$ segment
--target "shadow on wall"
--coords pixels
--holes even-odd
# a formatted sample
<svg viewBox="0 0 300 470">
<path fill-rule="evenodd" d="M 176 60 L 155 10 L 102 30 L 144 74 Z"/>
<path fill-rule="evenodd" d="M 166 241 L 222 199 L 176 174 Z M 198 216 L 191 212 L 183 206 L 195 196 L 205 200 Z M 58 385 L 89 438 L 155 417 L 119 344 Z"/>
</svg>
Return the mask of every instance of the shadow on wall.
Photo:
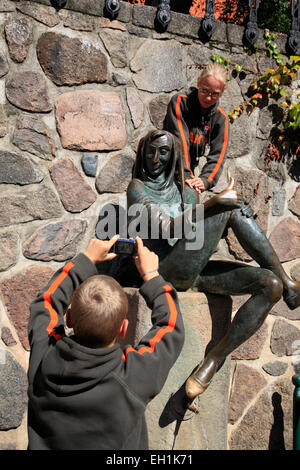
<svg viewBox="0 0 300 470">
<path fill-rule="evenodd" d="M 284 431 L 284 415 L 281 403 L 282 399 L 279 393 L 275 392 L 272 396 L 273 414 L 274 420 L 270 434 L 269 443 L 269 450 L 285 450 Z"/>
</svg>

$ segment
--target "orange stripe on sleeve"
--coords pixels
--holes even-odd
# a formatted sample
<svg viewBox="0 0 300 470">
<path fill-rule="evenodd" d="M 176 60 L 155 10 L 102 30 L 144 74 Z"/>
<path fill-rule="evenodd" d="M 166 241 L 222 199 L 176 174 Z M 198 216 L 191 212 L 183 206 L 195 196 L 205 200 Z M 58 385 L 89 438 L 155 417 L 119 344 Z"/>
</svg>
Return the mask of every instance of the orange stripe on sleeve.
<svg viewBox="0 0 300 470">
<path fill-rule="evenodd" d="M 214 177 L 218 171 L 221 165 L 224 158 L 228 142 L 228 117 L 226 113 L 221 109 L 223 108 L 218 107 L 217 109 L 224 115 L 225 119 L 224 141 L 223 144 L 222 149 L 220 153 L 218 161 L 214 169 L 211 174 L 208 178 L 208 181 L 212 181 Z"/>
<path fill-rule="evenodd" d="M 44 307 L 48 310 L 50 318 L 50 323 L 46 329 L 49 335 L 53 336 L 57 339 L 60 339 L 60 335 L 56 335 L 54 331 L 53 331 L 56 326 L 58 322 L 58 316 L 56 310 L 52 306 L 51 296 L 57 289 L 61 283 L 68 275 L 70 270 L 73 266 L 75 265 L 71 262 L 65 265 L 61 273 L 50 286 L 48 290 L 44 293 L 43 297 L 44 301 Z"/>
<path fill-rule="evenodd" d="M 175 303 L 170 293 L 173 289 L 168 285 L 163 286 L 168 303 L 170 311 L 169 321 L 167 326 L 159 329 L 156 333 L 154 337 L 149 341 L 149 346 L 144 346 L 138 350 L 131 347 L 127 348 L 125 352 L 122 356 L 123 360 L 126 361 L 127 356 L 129 352 L 134 352 L 141 355 L 145 353 L 153 354 L 156 345 L 160 342 L 167 333 L 172 333 L 175 327 L 178 313 Z"/>
<path fill-rule="evenodd" d="M 187 144 L 184 132 L 181 118 L 180 109 L 181 98 L 187 98 L 187 95 L 178 95 L 176 105 L 176 114 L 178 125 L 179 130 L 183 146 L 185 161 L 187 167 L 190 171 L 189 157 L 189 153 Z"/>
</svg>

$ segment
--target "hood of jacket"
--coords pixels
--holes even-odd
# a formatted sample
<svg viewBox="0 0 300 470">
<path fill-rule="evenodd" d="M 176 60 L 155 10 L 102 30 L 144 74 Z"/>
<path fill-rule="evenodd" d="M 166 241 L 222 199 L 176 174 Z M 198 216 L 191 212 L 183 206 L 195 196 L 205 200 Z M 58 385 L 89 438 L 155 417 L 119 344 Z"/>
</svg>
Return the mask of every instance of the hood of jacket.
<svg viewBox="0 0 300 470">
<path fill-rule="evenodd" d="M 94 349 L 86 347 L 76 342 L 74 337 L 64 337 L 56 344 L 55 348 L 51 348 L 44 357 L 41 364 L 43 380 L 47 389 L 57 395 L 64 396 L 85 391 L 100 382 L 113 370 L 121 363 L 122 352 L 118 343 L 108 348 L 96 348 Z"/>
</svg>

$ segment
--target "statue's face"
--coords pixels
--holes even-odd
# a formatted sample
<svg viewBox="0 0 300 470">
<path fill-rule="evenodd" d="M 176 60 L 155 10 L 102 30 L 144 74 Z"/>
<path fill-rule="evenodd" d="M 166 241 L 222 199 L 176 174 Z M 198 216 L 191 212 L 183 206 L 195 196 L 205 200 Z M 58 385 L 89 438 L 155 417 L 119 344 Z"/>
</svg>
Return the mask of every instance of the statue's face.
<svg viewBox="0 0 300 470">
<path fill-rule="evenodd" d="M 171 140 L 168 135 L 164 135 L 159 137 L 153 141 L 147 143 L 145 150 L 145 157 L 146 165 L 147 169 L 151 176 L 156 177 L 163 173 L 170 159 L 172 145 Z"/>
</svg>

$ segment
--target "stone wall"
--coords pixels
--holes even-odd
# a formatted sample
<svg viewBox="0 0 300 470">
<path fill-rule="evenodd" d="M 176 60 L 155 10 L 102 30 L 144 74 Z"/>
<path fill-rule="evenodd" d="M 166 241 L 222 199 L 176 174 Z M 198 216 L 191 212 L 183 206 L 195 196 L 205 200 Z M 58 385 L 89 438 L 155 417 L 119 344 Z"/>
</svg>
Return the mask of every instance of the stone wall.
<svg viewBox="0 0 300 470">
<path fill-rule="evenodd" d="M 157 33 L 153 27 L 156 9 L 122 2 L 118 20 L 111 21 L 103 16 L 104 0 L 68 0 L 66 8 L 56 13 L 48 0 L 26 1 L 0 0 L 0 296 L 0 449 L 25 449 L 27 444 L 26 427 L 26 372 L 29 352 L 27 336 L 28 305 L 56 269 L 83 249 L 95 232 L 100 209 L 108 202 L 124 201 L 139 138 L 153 127 L 161 128 L 168 101 L 174 93 L 196 83 L 198 64 L 210 63 L 210 54 L 220 54 L 248 68 L 248 74 L 230 80 L 221 104 L 228 113 L 241 102 L 254 75 L 274 63 L 266 55 L 261 31 L 256 54 L 249 56 L 244 53 L 242 43 L 243 27 L 219 23 L 210 43 L 203 43 L 198 39 L 199 18 L 174 13 L 166 33 Z M 230 376 L 225 374 L 229 385 L 227 438 L 200 448 L 257 449 L 292 449 L 292 375 L 299 372 L 300 308 L 290 312 L 282 301 L 275 306 L 258 333 L 232 354 Z M 226 165 L 235 177 L 236 186 L 251 203 L 264 230 L 270 238 L 286 269 L 294 279 L 300 279 L 300 194 L 297 182 L 290 177 L 284 162 L 274 162 L 265 166 L 264 153 L 269 135 L 275 121 L 274 104 L 270 103 L 248 116 L 244 115 L 231 126 L 231 144 Z M 216 255 L 251 262 L 230 232 Z M 233 298 L 233 315 L 244 299 Z M 227 185 L 225 171 L 215 191 Z M 280 35 L 277 42 L 283 53 L 286 38 Z M 218 403 L 205 410 L 213 417 Z M 210 326 L 204 326 L 206 340 L 211 336 Z M 199 329 L 202 324 L 203 308 L 199 307 Z M 189 448 L 183 435 L 180 448 Z M 222 413 L 226 424 L 227 400 Z M 221 432 L 217 422 L 214 430 L 217 436 Z M 165 440 L 165 449 L 171 444 Z"/>
</svg>

